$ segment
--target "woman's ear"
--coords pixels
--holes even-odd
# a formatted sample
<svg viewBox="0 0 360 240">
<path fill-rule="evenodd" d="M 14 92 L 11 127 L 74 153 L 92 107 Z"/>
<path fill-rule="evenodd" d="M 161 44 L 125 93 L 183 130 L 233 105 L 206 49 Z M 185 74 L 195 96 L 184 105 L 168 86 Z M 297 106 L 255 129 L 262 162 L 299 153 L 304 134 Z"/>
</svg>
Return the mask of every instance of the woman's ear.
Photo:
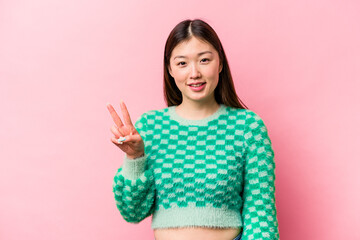
<svg viewBox="0 0 360 240">
<path fill-rule="evenodd" d="M 168 71 L 171 76 L 172 77 L 173 77 L 170 65 L 168 68 Z"/>
<path fill-rule="evenodd" d="M 223 67 L 222 62 L 219 67 L 219 74 L 221 72 Z"/>
</svg>

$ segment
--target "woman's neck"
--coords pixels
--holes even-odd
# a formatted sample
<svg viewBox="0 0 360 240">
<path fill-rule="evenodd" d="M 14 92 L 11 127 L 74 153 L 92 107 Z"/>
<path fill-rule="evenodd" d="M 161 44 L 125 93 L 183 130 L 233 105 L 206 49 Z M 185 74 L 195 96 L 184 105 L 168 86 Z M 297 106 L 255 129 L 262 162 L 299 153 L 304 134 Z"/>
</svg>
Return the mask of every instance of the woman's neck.
<svg viewBox="0 0 360 240">
<path fill-rule="evenodd" d="M 189 119 L 196 120 L 205 118 L 213 114 L 219 109 L 220 105 L 214 100 L 215 101 L 208 102 L 202 103 L 204 102 L 184 102 L 184 101 L 179 105 L 175 107 L 175 110 L 178 115 L 184 118 Z"/>
</svg>

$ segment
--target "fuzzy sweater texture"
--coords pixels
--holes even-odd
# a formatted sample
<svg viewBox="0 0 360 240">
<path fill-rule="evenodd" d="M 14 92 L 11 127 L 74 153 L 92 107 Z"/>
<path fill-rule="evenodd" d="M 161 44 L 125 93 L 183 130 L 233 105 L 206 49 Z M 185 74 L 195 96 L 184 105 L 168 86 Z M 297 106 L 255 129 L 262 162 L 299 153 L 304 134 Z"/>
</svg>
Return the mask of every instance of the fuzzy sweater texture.
<svg viewBox="0 0 360 240">
<path fill-rule="evenodd" d="M 220 103 L 220 108 L 210 116 L 199 120 L 187 120 L 176 113 L 175 106 L 168 107 L 158 110 L 151 110 L 144 113 L 137 119 L 134 125 L 144 141 L 145 147 L 145 156 L 134 159 L 128 159 L 125 154 L 123 163 L 116 172 L 112 186 L 117 208 L 124 219 L 131 223 L 138 223 L 152 214 L 152 229 L 163 228 L 200 226 L 214 228 L 243 228 L 241 240 L 279 239 L 277 212 L 275 201 L 275 170 L 274 153 L 267 129 L 262 118 L 251 110 L 234 108 Z"/>
</svg>

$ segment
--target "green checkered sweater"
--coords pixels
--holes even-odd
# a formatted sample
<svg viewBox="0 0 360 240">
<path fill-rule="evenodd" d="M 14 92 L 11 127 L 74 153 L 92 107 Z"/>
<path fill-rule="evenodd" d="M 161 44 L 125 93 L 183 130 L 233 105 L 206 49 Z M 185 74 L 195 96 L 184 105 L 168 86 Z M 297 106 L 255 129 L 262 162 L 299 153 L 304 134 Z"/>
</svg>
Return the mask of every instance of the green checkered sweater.
<svg viewBox="0 0 360 240">
<path fill-rule="evenodd" d="M 158 110 L 151 110 L 144 113 L 137 119 L 134 125 L 143 139 L 145 146 L 145 156 L 134 159 L 128 159 L 125 154 L 123 165 L 118 169 L 113 182 L 113 189 L 116 205 L 122 216 L 127 222 L 138 223 L 152 214 L 152 229 L 161 228 L 195 226 L 219 228 L 243 228 L 242 240 L 279 239 L 277 212 L 275 202 L 275 170 L 274 153 L 267 129 L 262 119 L 255 113 L 248 109 L 239 109 L 220 104 L 220 108 L 210 116 L 199 120 L 191 120 L 182 118 L 175 110 L 175 106 L 168 107 Z"/>
</svg>

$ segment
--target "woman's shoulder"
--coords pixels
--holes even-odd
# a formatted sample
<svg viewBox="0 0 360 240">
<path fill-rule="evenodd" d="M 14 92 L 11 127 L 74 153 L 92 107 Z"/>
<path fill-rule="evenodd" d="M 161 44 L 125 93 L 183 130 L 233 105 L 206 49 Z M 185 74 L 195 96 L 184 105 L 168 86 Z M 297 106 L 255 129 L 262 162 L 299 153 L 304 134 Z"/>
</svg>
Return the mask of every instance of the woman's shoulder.
<svg viewBox="0 0 360 240">
<path fill-rule="evenodd" d="M 144 118 L 149 119 L 153 118 L 157 116 L 161 116 L 168 111 L 169 107 L 165 107 L 158 109 L 152 108 L 154 109 L 147 110 L 141 114 L 139 118 Z"/>
<path fill-rule="evenodd" d="M 260 122 L 258 123 L 264 124 L 264 122 L 262 118 L 259 113 L 253 110 L 241 108 L 237 108 L 228 106 L 226 106 L 228 110 L 229 115 L 232 115 L 237 117 L 238 118 L 242 119 L 242 122 L 245 123 Z"/>
<path fill-rule="evenodd" d="M 225 106 L 227 109 L 229 113 L 239 115 L 245 115 L 243 116 L 251 117 L 257 115 L 253 110 L 242 108 L 238 108 L 230 106 L 225 105 Z"/>
</svg>

